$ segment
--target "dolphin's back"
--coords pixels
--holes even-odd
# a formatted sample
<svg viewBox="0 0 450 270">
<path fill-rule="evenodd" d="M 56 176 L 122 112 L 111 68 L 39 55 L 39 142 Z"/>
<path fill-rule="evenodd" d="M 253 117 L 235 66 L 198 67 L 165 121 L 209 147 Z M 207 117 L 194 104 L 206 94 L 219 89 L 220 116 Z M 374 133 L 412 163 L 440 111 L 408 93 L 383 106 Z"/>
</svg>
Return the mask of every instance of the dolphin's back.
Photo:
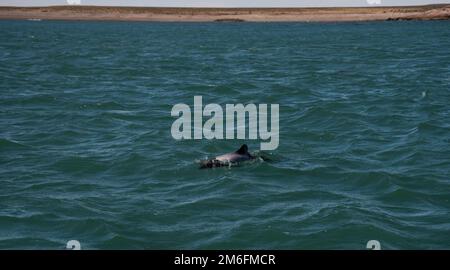
<svg viewBox="0 0 450 270">
<path fill-rule="evenodd" d="M 230 162 L 234 163 L 237 162 L 241 162 L 250 159 L 248 155 L 242 155 L 238 154 L 236 152 L 230 153 L 219 156 L 214 159 L 221 161 L 222 162 Z"/>
<path fill-rule="evenodd" d="M 227 166 L 237 163 L 249 160 L 254 158 L 253 156 L 248 153 L 248 148 L 246 144 L 243 144 L 237 151 L 230 153 L 218 156 L 213 159 L 203 161 L 200 168 L 209 168 Z"/>
</svg>

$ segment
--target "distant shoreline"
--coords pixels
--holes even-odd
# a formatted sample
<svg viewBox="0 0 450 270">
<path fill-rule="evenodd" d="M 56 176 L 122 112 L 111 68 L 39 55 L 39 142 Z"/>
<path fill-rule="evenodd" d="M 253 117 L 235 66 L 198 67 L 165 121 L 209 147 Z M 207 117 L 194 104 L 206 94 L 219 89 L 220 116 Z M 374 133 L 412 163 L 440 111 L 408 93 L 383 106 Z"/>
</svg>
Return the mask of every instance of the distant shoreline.
<svg viewBox="0 0 450 270">
<path fill-rule="evenodd" d="M 393 7 L 347 7 L 325 8 L 168 8 L 146 7 L 124 7 L 102 6 L 60 6 L 38 7 L 0 7 L 0 19 L 49 20 L 84 20 L 107 21 L 148 21 L 171 22 L 283 22 L 340 22 L 363 21 L 404 20 L 450 20 L 450 4 Z"/>
</svg>

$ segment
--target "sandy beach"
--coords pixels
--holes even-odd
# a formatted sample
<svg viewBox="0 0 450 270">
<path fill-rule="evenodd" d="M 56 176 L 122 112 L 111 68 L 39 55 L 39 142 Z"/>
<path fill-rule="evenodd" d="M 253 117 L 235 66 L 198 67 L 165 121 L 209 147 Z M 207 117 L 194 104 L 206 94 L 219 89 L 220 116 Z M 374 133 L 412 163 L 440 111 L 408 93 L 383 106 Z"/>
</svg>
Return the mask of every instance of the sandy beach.
<svg viewBox="0 0 450 270">
<path fill-rule="evenodd" d="M 39 7 L 0 7 L 0 19 L 58 20 L 102 20 L 125 21 L 184 21 L 188 22 L 235 21 L 266 22 L 322 22 L 392 20 L 450 20 L 450 5 L 446 4 L 434 5 L 399 7 L 365 7 L 343 8 L 164 8 L 142 7 L 117 7 L 95 6 L 61 6 Z"/>
</svg>

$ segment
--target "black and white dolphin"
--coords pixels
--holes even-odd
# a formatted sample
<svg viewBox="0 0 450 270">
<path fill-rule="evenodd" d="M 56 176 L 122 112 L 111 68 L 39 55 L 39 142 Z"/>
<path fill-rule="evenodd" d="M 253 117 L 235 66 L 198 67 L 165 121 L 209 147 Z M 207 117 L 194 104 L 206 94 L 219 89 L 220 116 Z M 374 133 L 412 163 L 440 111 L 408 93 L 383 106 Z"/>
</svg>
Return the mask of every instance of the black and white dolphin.
<svg viewBox="0 0 450 270">
<path fill-rule="evenodd" d="M 212 159 L 201 161 L 200 169 L 229 166 L 236 165 L 239 163 L 257 158 L 248 152 L 248 146 L 244 143 L 237 151 L 218 156 Z"/>
</svg>

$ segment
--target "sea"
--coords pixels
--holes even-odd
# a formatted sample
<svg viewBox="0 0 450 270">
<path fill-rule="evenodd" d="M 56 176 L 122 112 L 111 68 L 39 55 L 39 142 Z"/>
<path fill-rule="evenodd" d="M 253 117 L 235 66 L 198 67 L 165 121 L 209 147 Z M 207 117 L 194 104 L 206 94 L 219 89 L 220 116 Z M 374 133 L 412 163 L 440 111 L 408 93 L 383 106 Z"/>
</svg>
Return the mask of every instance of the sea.
<svg viewBox="0 0 450 270">
<path fill-rule="evenodd" d="M 450 249 L 450 21 L 404 21 L 333 23 L 266 23 L 232 22 L 193 23 L 54 21 L 1 20 L 0 25 L 0 249 L 64 249 L 68 240 L 78 240 L 82 249 L 264 249 L 325 250 L 346 249 L 365 250 L 370 239 L 377 241 L 382 249 Z M 170 130 L 177 117 L 170 115 L 174 104 L 186 104 L 193 110 L 194 96 L 201 96 L 204 104 L 279 104 L 279 146 L 269 152 L 259 149 L 262 138 L 226 139 L 174 139 Z M 199 161 L 237 150 L 243 144 L 247 144 L 251 153 L 268 157 L 221 168 L 199 169 Z"/>
</svg>

